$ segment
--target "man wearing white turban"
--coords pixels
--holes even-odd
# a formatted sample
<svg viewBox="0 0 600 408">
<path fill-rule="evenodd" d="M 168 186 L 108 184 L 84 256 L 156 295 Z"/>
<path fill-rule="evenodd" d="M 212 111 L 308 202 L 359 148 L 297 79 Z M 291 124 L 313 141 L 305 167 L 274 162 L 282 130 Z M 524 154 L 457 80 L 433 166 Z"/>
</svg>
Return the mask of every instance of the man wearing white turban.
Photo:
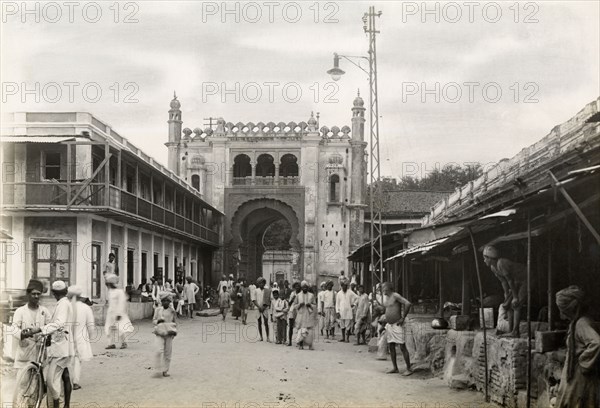
<svg viewBox="0 0 600 408">
<path fill-rule="evenodd" d="M 314 294 L 308 291 L 309 286 L 307 281 L 303 280 L 301 283 L 301 292 L 298 293 L 294 300 L 295 308 L 297 312 L 295 323 L 298 333 L 296 340 L 297 345 L 301 348 L 303 347 L 306 337 L 313 339 L 313 329 L 315 325 L 315 321 L 316 303 Z M 302 335 L 303 331 L 308 333 L 307 337 Z M 309 346 L 312 351 L 312 340 Z"/>
<path fill-rule="evenodd" d="M 115 349 L 116 347 L 112 334 L 112 328 L 115 327 L 117 332 L 117 336 L 123 350 L 128 347 L 125 341 L 126 334 L 133 332 L 134 328 L 127 314 L 127 298 L 125 292 L 121 289 L 117 287 L 118 281 L 118 276 L 113 274 L 107 274 L 105 279 L 108 290 L 108 306 L 105 324 L 105 333 L 108 344 L 106 349 Z"/>
<path fill-rule="evenodd" d="M 343 276 L 340 280 L 341 290 L 336 295 L 335 305 L 336 311 L 336 316 L 341 329 L 342 335 L 341 342 L 349 342 L 350 334 L 350 330 L 352 326 L 353 318 L 353 312 L 352 305 L 357 301 L 358 297 L 352 290 L 348 290 L 349 279 Z"/>
<path fill-rule="evenodd" d="M 83 292 L 81 287 L 73 285 L 69 287 L 67 296 L 71 298 L 71 302 L 73 313 L 73 320 L 74 324 L 73 329 L 74 349 L 73 368 L 73 373 L 72 377 L 74 390 L 80 389 L 81 369 L 81 362 L 91 360 L 93 356 L 91 344 L 95 335 L 95 326 L 93 312 L 90 306 L 84 303 L 85 297 L 81 296 Z"/>
<path fill-rule="evenodd" d="M 162 377 L 169 377 L 168 370 L 169 372 L 172 353 L 172 346 L 173 340 L 176 335 L 177 319 L 177 315 L 172 305 L 172 292 L 162 291 L 159 295 L 161 306 L 155 309 L 153 320 L 155 327 L 154 332 L 156 336 L 156 366 L 162 373 Z"/>
</svg>

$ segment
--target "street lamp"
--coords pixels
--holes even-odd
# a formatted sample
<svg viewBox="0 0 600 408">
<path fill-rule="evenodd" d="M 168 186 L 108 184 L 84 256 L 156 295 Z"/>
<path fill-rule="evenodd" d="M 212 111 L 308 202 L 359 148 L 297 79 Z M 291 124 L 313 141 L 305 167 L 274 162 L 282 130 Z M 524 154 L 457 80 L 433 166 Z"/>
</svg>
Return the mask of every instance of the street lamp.
<svg viewBox="0 0 600 408">
<path fill-rule="evenodd" d="M 368 12 L 363 15 L 362 19 L 364 32 L 368 34 L 369 40 L 368 57 L 362 56 L 347 56 L 334 53 L 334 67 L 326 72 L 337 82 L 345 72 L 339 68 L 339 59 L 343 58 L 350 62 L 368 75 L 370 91 L 369 98 L 370 109 L 369 114 L 370 136 L 370 165 L 369 204 L 371 216 L 370 223 L 370 247 L 371 258 L 370 263 L 373 287 L 376 279 L 383 284 L 383 257 L 381 205 L 375 205 L 375 194 L 380 195 L 381 183 L 379 136 L 379 123 L 377 81 L 376 36 L 379 32 L 375 28 L 376 17 L 381 17 L 382 11 L 375 12 L 375 7 L 370 6 Z M 369 71 L 365 70 L 360 64 L 361 59 L 367 60 L 369 64 Z M 382 299 L 383 294 L 381 290 Z"/>
<path fill-rule="evenodd" d="M 340 56 L 336 53 L 334 53 L 334 67 L 326 72 L 328 75 L 329 73 L 334 81 L 338 81 L 345 72 L 339 68 L 339 62 Z"/>
</svg>

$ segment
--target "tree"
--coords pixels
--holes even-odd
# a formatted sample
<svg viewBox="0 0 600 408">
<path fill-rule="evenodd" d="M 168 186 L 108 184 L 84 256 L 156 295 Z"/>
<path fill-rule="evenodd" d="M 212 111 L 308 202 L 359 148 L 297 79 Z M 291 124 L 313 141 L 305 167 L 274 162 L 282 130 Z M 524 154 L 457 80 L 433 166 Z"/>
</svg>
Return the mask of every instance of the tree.
<svg viewBox="0 0 600 408">
<path fill-rule="evenodd" d="M 380 187 L 384 190 L 406 190 L 429 191 L 452 191 L 468 183 L 468 182 L 476 179 L 482 175 L 482 169 L 479 163 L 462 165 L 450 164 L 441 168 L 436 168 L 424 177 L 420 178 L 409 176 L 403 176 L 397 184 L 391 182 L 387 179 L 382 181 Z"/>
</svg>

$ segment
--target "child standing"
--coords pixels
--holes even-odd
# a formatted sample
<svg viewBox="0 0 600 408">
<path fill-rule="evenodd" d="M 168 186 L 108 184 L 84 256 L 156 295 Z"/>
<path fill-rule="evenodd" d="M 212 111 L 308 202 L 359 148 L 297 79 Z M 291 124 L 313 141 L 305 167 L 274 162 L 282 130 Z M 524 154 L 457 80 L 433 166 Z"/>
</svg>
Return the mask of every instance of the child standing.
<svg viewBox="0 0 600 408">
<path fill-rule="evenodd" d="M 159 294 L 161 306 L 156 308 L 154 313 L 153 322 L 155 326 L 154 333 L 156 335 L 157 351 L 157 366 L 162 372 L 162 377 L 170 377 L 168 373 L 170 366 L 172 351 L 172 342 L 177 333 L 176 328 L 176 313 L 171 304 L 172 298 L 172 293 L 164 291 Z"/>
<path fill-rule="evenodd" d="M 224 321 L 228 312 L 230 305 L 230 294 L 229 294 L 227 286 L 223 286 L 222 291 L 219 295 L 219 299 L 220 313 L 221 313 L 223 317 L 223 321 Z"/>
<path fill-rule="evenodd" d="M 272 305 L 273 309 L 272 314 L 272 319 L 276 325 L 276 344 L 285 344 L 286 340 L 287 320 L 287 313 L 289 309 L 288 301 L 279 297 L 279 289 L 273 289 L 272 293 L 274 300 Z"/>
</svg>

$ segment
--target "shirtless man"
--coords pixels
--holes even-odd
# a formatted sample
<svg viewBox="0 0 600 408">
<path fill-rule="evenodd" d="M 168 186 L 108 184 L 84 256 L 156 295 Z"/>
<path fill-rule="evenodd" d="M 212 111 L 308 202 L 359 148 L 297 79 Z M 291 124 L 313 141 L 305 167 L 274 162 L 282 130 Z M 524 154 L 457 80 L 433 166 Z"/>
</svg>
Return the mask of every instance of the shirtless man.
<svg viewBox="0 0 600 408">
<path fill-rule="evenodd" d="M 526 266 L 501 257 L 498 249 L 493 246 L 489 245 L 485 247 L 483 252 L 484 262 L 501 282 L 504 292 L 504 301 L 502 305 L 504 309 L 508 311 L 508 316 L 510 332 L 502 336 L 507 337 L 520 337 L 519 327 L 521 314 L 521 308 L 527 298 L 526 275 Z"/>
<path fill-rule="evenodd" d="M 382 287 L 384 297 L 383 301 L 385 308 L 385 314 L 387 323 L 385 327 L 387 340 L 393 367 L 388 373 L 400 373 L 397 364 L 396 344 L 399 344 L 406 366 L 406 371 L 402 374 L 407 377 L 413 373 L 406 344 L 405 320 L 411 309 L 412 305 L 409 301 L 397 293 L 392 291 L 391 283 L 385 282 Z M 404 308 L 404 313 L 401 312 Z"/>
</svg>

